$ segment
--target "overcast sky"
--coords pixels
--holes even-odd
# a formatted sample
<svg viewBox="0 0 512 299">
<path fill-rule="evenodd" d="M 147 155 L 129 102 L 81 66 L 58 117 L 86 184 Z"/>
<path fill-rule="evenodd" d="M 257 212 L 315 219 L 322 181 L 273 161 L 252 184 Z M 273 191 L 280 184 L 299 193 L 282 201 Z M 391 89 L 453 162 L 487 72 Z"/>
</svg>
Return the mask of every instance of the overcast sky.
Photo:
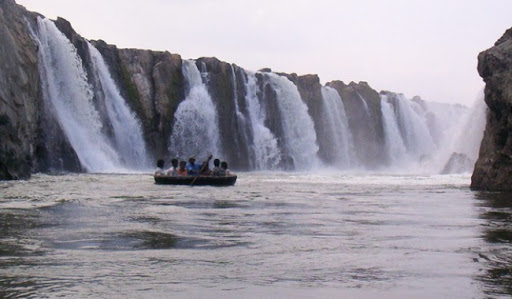
<svg viewBox="0 0 512 299">
<path fill-rule="evenodd" d="M 60 16 L 70 21 L 77 32 L 88 39 L 102 39 L 121 48 L 138 48 L 168 51 L 179 54 L 184 58 L 198 58 L 204 56 L 213 56 L 249 70 L 257 70 L 269 66 L 273 71 L 303 74 L 318 74 L 323 84 L 332 80 L 353 81 L 367 81 L 374 89 L 401 92 L 409 97 L 420 95 L 424 100 L 472 105 L 485 85 L 476 71 L 478 53 L 490 47 L 512 24 L 512 0 L 424 0 L 420 1 L 402 0 L 277 0 L 151 0 L 139 1 L 117 0 L 17 0 L 17 2 L 52 19 Z"/>
</svg>

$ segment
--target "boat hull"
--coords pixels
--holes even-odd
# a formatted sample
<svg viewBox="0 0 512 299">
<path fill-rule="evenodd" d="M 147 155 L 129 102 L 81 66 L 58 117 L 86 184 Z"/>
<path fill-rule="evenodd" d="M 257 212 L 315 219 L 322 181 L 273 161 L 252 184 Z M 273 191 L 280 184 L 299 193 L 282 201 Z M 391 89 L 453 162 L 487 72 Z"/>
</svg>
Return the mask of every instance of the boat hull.
<svg viewBox="0 0 512 299">
<path fill-rule="evenodd" d="M 192 176 L 154 176 L 155 184 L 166 185 L 197 185 L 202 186 L 206 185 L 213 186 L 230 186 L 234 185 L 237 179 L 237 176 L 200 176 L 196 177 Z"/>
</svg>

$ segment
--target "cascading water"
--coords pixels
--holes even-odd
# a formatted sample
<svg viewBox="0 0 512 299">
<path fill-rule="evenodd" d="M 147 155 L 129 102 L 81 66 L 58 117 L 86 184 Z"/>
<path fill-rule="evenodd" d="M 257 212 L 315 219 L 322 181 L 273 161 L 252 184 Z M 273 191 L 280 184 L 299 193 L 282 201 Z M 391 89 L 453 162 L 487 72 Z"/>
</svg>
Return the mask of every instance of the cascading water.
<svg viewBox="0 0 512 299">
<path fill-rule="evenodd" d="M 91 56 L 94 74 L 98 78 L 101 94 L 105 103 L 109 121 L 112 127 L 116 148 L 126 166 L 135 169 L 149 169 L 150 163 L 147 153 L 140 124 L 122 97 L 114 81 L 111 76 L 107 66 L 99 51 L 92 45 L 88 43 L 89 52 Z"/>
<path fill-rule="evenodd" d="M 47 19 L 38 18 L 38 32 L 37 39 L 39 43 L 39 60 L 43 67 L 40 67 L 43 84 L 43 92 L 46 103 L 51 106 L 61 127 L 78 157 L 83 167 L 90 172 L 115 172 L 124 171 L 120 157 L 107 138 L 102 132 L 102 124 L 98 113 L 94 106 L 92 89 L 88 82 L 81 60 L 76 49 L 66 37 L 58 29 L 53 22 Z"/>
<path fill-rule="evenodd" d="M 470 110 L 465 112 L 462 117 L 458 119 L 458 122 L 454 124 L 453 128 L 448 135 L 452 138 L 446 138 L 441 151 L 438 156 L 438 169 L 443 173 L 471 173 L 478 158 L 478 154 L 481 142 L 483 137 L 486 124 L 486 117 L 487 107 L 483 98 L 483 91 L 481 97 L 477 100 Z"/>
<path fill-rule="evenodd" d="M 403 166 L 408 155 L 407 153 L 407 149 L 402 138 L 395 114 L 393 110 L 392 104 L 388 102 L 388 98 L 386 95 L 382 95 L 381 110 L 382 114 L 383 122 L 384 133 L 386 137 L 386 148 L 388 155 L 390 159 L 390 165 L 393 165 L 395 167 L 399 166 Z"/>
<path fill-rule="evenodd" d="M 277 104 L 282 118 L 281 121 L 284 136 L 282 136 L 284 143 L 285 151 L 289 156 L 290 161 L 296 170 L 308 170 L 318 165 L 319 163 L 317 155 L 319 148 L 312 118 L 308 113 L 308 109 L 306 105 L 302 100 L 297 87 L 289 80 L 285 77 L 270 73 L 264 73 L 268 79 L 277 96 Z"/>
<path fill-rule="evenodd" d="M 406 98 L 401 94 L 397 94 L 394 101 L 395 109 L 394 109 L 399 129 L 408 153 L 416 160 L 423 159 L 432 155 L 437 149 L 434 141 L 430 133 L 425 116 L 422 113 L 422 108 L 416 103 Z"/>
<path fill-rule="evenodd" d="M 237 86 L 237 77 L 233 67 L 231 71 L 234 93 L 232 115 L 219 116 L 217 107 L 209 94 L 207 86 L 208 72 L 201 73 L 194 61 L 183 61 L 182 71 L 187 85 L 186 99 L 181 102 L 175 113 L 169 149 L 171 156 L 183 158 L 193 155 L 200 159 L 210 154 L 226 159 L 246 159 L 249 170 L 271 170 L 284 169 L 309 170 L 321 165 L 320 160 L 337 169 L 348 169 L 364 164 L 369 170 L 386 164 L 398 171 L 429 168 L 430 173 L 438 172 L 452 153 L 459 153 L 471 161 L 475 160 L 481 134 L 474 134 L 475 138 L 468 142 L 458 128 L 465 108 L 442 105 L 407 99 L 402 95 L 384 93 L 380 102 L 381 114 L 368 108 L 369 103 L 357 92 L 360 102 L 358 110 L 351 108 L 353 113 L 362 112 L 357 117 L 359 125 L 349 124 L 344 104 L 336 90 L 324 86 L 321 91 L 320 118 L 314 121 L 295 84 L 285 77 L 272 73 L 243 73 L 245 88 Z M 90 73 L 95 80 L 91 85 L 75 47 L 50 20 L 38 19 L 38 32 L 35 38 L 39 41 L 40 69 L 46 107 L 55 117 L 84 169 L 90 172 L 122 172 L 131 169 L 147 169 L 150 165 L 140 124 L 123 99 L 109 72 L 107 65 L 98 50 L 89 44 Z M 239 148 L 225 156 L 219 133 L 219 117 L 232 119 L 233 144 Z M 474 119 L 478 119 L 478 132 L 484 131 L 483 108 L 475 110 L 465 126 L 476 126 Z M 355 151 L 356 144 L 370 147 L 362 156 Z M 245 90 L 245 98 L 239 95 L 240 90 Z M 239 149 L 246 151 L 234 158 Z M 463 137 L 452 138 L 456 133 Z"/>
<path fill-rule="evenodd" d="M 170 153 L 172 157 L 186 158 L 192 155 L 199 159 L 206 158 L 210 153 L 216 157 L 223 158 L 219 135 L 219 130 L 217 110 L 214 104 L 205 84 L 203 83 L 201 74 L 194 60 L 184 60 L 182 69 L 184 76 L 188 85 L 188 93 L 186 98 L 178 107 L 174 117 L 174 124 L 170 141 Z"/>
<path fill-rule="evenodd" d="M 321 106 L 323 118 L 319 121 L 323 121 L 324 135 L 327 137 L 323 147 L 327 147 L 324 151 L 328 152 L 331 158 L 329 162 L 331 166 L 334 166 L 338 168 L 345 169 L 355 165 L 354 145 L 343 103 L 341 98 L 335 89 L 328 87 L 322 87 L 321 91 L 322 95 L 322 106 Z"/>
<path fill-rule="evenodd" d="M 257 83 L 257 79 L 254 73 L 246 72 L 246 103 L 249 115 L 251 126 L 253 133 L 253 145 L 252 147 L 255 170 L 276 169 L 281 161 L 281 153 L 278 147 L 277 139 L 271 131 L 265 126 L 266 112 L 259 103 L 258 94 L 259 89 Z"/>
</svg>

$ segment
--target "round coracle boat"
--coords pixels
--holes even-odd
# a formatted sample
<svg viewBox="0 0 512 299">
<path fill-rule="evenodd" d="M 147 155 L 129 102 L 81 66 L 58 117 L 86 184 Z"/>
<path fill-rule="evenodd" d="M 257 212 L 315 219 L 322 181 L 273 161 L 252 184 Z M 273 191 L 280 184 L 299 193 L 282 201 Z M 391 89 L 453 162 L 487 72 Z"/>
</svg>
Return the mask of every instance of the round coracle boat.
<svg viewBox="0 0 512 299">
<path fill-rule="evenodd" d="M 207 185 L 212 186 L 230 186 L 234 185 L 237 179 L 237 175 L 223 176 L 167 176 L 154 176 L 155 184 L 168 185 L 178 185 L 203 186 Z"/>
</svg>

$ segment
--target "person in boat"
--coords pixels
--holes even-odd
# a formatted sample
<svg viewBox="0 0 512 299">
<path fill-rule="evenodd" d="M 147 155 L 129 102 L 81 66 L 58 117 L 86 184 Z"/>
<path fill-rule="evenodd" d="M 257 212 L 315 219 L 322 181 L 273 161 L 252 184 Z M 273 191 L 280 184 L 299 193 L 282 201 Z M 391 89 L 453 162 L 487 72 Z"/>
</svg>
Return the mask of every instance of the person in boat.
<svg viewBox="0 0 512 299">
<path fill-rule="evenodd" d="M 188 173 L 186 167 L 186 162 L 184 161 L 180 161 L 178 169 L 176 171 L 177 175 L 180 176 L 188 176 Z"/>
<path fill-rule="evenodd" d="M 220 160 L 218 159 L 214 159 L 213 164 L 214 162 L 214 168 L 212 170 L 212 175 L 215 176 L 222 176 L 222 172 L 223 172 L 221 168 L 220 167 Z"/>
<path fill-rule="evenodd" d="M 208 176 L 212 175 L 212 170 L 209 169 L 209 160 L 205 161 L 204 161 L 201 167 L 201 171 L 200 175 L 204 176 Z"/>
<path fill-rule="evenodd" d="M 195 176 L 199 174 L 199 171 L 201 166 L 195 163 L 195 159 L 194 157 L 190 157 L 186 168 L 189 176 Z"/>
<path fill-rule="evenodd" d="M 178 167 L 179 169 L 178 160 L 174 158 L 171 161 L 171 167 L 166 171 L 166 175 L 171 176 L 175 176 L 179 175 L 177 173 Z"/>
<path fill-rule="evenodd" d="M 230 170 L 228 168 L 228 163 L 226 161 L 222 161 L 224 162 L 221 162 L 220 166 L 223 171 L 225 176 L 230 176 L 231 174 Z"/>
<path fill-rule="evenodd" d="M 155 176 L 163 176 L 164 174 L 164 169 L 163 171 L 164 165 L 164 160 L 160 159 L 158 160 L 157 161 L 157 167 L 155 171 Z"/>
</svg>

